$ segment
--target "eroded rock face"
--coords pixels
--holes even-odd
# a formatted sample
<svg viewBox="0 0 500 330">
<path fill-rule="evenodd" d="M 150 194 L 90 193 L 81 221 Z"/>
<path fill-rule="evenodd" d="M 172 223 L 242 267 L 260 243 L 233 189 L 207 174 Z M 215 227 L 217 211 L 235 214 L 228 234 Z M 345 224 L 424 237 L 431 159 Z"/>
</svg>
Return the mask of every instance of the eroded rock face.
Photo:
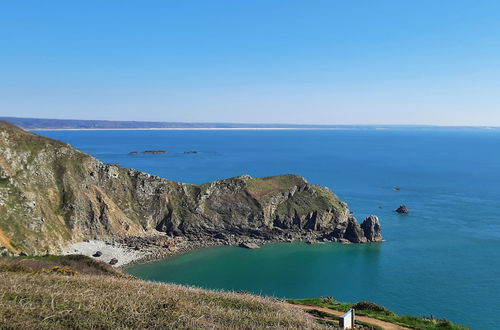
<svg viewBox="0 0 500 330">
<path fill-rule="evenodd" d="M 57 253 L 60 248 L 71 242 L 94 238 L 148 236 L 163 232 L 171 236 L 180 236 L 195 240 L 201 240 L 218 234 L 229 242 L 238 242 L 233 236 L 252 237 L 264 240 L 276 240 L 315 239 L 330 241 L 346 240 L 356 243 L 371 241 L 377 237 L 375 227 L 370 231 L 363 230 L 350 213 L 348 207 L 326 188 L 310 184 L 304 178 L 294 175 L 286 175 L 263 178 L 253 178 L 247 175 L 213 182 L 202 185 L 183 184 L 131 169 L 105 164 L 73 148 L 67 144 L 24 131 L 4 122 L 0 122 L 0 230 L 4 233 L 0 245 L 11 251 L 25 251 L 30 254 Z"/>
<path fill-rule="evenodd" d="M 351 242 L 354 243 L 365 243 L 368 241 L 366 237 L 365 238 L 364 233 L 360 226 L 357 222 L 355 218 L 351 217 L 350 217 L 348 221 L 347 227 L 344 234 L 342 238 L 346 239 Z"/>
<path fill-rule="evenodd" d="M 383 241 L 383 239 L 381 233 L 381 227 L 380 222 L 377 216 L 371 216 L 367 217 L 360 226 L 362 229 L 364 233 L 364 237 L 370 242 L 378 242 Z"/>
</svg>

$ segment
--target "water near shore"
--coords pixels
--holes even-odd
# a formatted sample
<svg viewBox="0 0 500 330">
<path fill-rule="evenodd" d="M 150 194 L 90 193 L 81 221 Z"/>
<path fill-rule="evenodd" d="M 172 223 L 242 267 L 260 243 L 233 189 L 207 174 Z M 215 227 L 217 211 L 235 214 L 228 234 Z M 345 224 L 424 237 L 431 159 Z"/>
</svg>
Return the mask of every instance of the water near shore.
<svg viewBox="0 0 500 330">
<path fill-rule="evenodd" d="M 495 329 L 500 323 L 500 257 L 500 132 L 496 130 L 427 129 L 423 130 L 359 130 L 270 131 L 44 131 L 38 133 L 68 142 L 108 163 L 117 163 L 175 180 L 192 183 L 199 183 L 247 173 L 253 176 L 265 176 L 287 173 L 301 174 L 312 182 L 330 187 L 349 205 L 359 219 L 374 213 L 381 218 L 385 242 L 380 244 L 358 245 L 323 244 L 310 246 L 305 244 L 271 244 L 256 251 L 232 247 L 212 248 L 191 253 L 168 260 L 132 267 L 130 272 L 144 278 L 223 289 L 245 290 L 268 295 L 292 297 L 331 296 L 343 301 L 370 300 L 385 305 L 399 313 L 440 316 L 479 329 Z M 406 217 L 392 211 L 402 203 L 407 204 L 411 211 Z M 140 154 L 145 150 L 166 150 L 170 153 L 156 155 Z M 128 155 L 132 151 L 138 151 L 138 155 Z"/>
</svg>

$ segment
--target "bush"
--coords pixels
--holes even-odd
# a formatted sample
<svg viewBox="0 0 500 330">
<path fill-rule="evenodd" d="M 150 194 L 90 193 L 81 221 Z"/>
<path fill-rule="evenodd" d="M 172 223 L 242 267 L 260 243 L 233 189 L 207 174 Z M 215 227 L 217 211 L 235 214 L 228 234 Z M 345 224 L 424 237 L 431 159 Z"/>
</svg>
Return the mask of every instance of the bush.
<svg viewBox="0 0 500 330">
<path fill-rule="evenodd" d="M 358 310 L 371 311 L 383 313 L 387 315 L 393 315 L 394 313 L 386 308 L 380 305 L 367 301 L 361 301 L 351 306 L 355 309 Z"/>
<path fill-rule="evenodd" d="M 52 274 L 56 274 L 68 276 L 73 276 L 77 274 L 77 272 L 72 268 L 68 266 L 54 266 L 52 267 L 43 269 L 42 272 L 45 273 Z"/>
</svg>

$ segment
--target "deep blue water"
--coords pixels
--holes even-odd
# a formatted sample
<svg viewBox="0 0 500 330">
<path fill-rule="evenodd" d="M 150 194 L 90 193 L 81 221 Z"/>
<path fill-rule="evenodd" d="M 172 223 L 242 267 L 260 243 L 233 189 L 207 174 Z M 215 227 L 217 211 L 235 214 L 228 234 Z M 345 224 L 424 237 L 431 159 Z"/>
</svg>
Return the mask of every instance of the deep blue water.
<svg viewBox="0 0 500 330">
<path fill-rule="evenodd" d="M 500 321 L 500 130 L 443 130 L 437 129 L 415 130 L 360 130 L 205 131 L 44 131 L 38 133 L 67 142 L 105 162 L 115 163 L 145 171 L 170 179 L 191 183 L 200 183 L 247 173 L 253 176 L 265 176 L 287 173 L 296 173 L 304 176 L 311 182 L 329 187 L 344 200 L 361 220 L 367 215 L 376 214 L 381 218 L 385 243 L 347 246 L 337 244 L 310 246 L 299 244 L 270 245 L 255 251 L 233 248 L 214 248 L 129 270 L 148 279 L 163 280 L 212 288 L 246 290 L 268 295 L 294 297 L 331 296 L 344 301 L 371 300 L 384 305 L 400 313 L 444 317 L 477 329 L 496 329 Z M 171 151 L 165 155 L 129 155 L 129 151 L 141 151 L 148 149 L 163 149 Z M 401 202 L 409 206 L 411 214 L 407 216 L 396 215 L 393 211 Z M 189 150 L 198 150 L 200 154 L 183 154 Z"/>
</svg>

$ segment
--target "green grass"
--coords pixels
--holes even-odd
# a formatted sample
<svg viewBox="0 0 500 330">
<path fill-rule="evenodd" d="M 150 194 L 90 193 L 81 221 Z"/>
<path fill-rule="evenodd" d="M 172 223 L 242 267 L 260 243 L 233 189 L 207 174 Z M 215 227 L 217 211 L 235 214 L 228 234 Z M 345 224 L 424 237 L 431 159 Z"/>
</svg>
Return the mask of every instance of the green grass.
<svg viewBox="0 0 500 330">
<path fill-rule="evenodd" d="M 420 317 L 401 315 L 395 313 L 382 306 L 369 302 L 347 303 L 335 301 L 334 299 L 328 298 L 306 298 L 304 299 L 291 299 L 287 300 L 289 303 L 323 307 L 345 312 L 352 308 L 356 309 L 356 314 L 367 316 L 384 321 L 415 329 L 432 330 L 443 329 L 460 330 L 464 330 L 469 328 L 455 324 L 445 319 L 439 319 L 431 317 Z"/>
</svg>

